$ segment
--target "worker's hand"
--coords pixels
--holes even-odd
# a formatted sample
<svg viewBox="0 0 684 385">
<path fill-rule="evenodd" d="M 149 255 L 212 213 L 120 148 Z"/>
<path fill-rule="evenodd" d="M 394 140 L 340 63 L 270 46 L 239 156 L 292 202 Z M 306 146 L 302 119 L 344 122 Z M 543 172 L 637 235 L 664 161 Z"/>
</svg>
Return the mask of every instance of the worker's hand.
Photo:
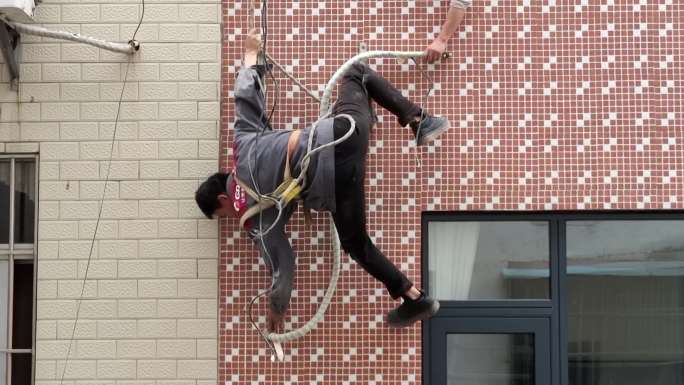
<svg viewBox="0 0 684 385">
<path fill-rule="evenodd" d="M 258 28 L 254 28 L 249 31 L 244 43 L 245 52 L 248 53 L 257 54 L 260 50 L 262 45 L 261 36 L 260 32 Z"/>
<path fill-rule="evenodd" d="M 429 63 L 433 63 L 440 59 L 442 55 L 446 49 L 446 43 L 438 37 L 427 47 L 426 51 L 426 61 Z"/>
<path fill-rule="evenodd" d="M 284 312 L 283 314 L 275 312 L 272 308 L 270 310 L 267 321 L 267 325 L 268 329 L 271 333 L 282 333 L 284 330 Z"/>
</svg>

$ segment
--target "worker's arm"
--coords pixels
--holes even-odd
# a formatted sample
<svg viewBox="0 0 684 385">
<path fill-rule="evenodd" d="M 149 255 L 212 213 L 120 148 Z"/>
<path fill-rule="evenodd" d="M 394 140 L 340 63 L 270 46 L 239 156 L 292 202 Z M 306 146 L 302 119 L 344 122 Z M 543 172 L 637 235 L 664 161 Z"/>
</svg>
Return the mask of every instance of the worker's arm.
<svg viewBox="0 0 684 385">
<path fill-rule="evenodd" d="M 258 29 L 252 29 L 248 34 L 245 40 L 244 45 L 245 51 L 244 55 L 243 62 L 244 67 L 250 67 L 257 64 L 257 60 L 259 52 L 261 48 L 261 37 L 259 33 Z"/>
<path fill-rule="evenodd" d="M 267 124 L 267 114 L 262 81 L 257 64 L 257 60 L 261 47 L 261 38 L 257 29 L 251 31 L 246 38 L 244 44 L 245 52 L 243 58 L 243 65 L 238 74 L 234 88 L 235 112 L 235 122 L 234 127 L 237 132 L 259 132 L 265 128 L 268 129 Z"/>
<path fill-rule="evenodd" d="M 427 48 L 426 51 L 426 59 L 429 63 L 433 63 L 438 60 L 445 51 L 447 46 L 448 40 L 453 36 L 460 26 L 464 18 L 466 9 L 470 6 L 470 0 L 452 0 L 449 9 L 446 20 L 443 25 L 439 34 Z"/>
<path fill-rule="evenodd" d="M 261 240 L 257 237 L 252 238 L 259 248 L 263 260 L 271 270 L 272 278 L 272 283 L 269 294 L 270 308 L 268 323 L 269 330 L 273 332 L 282 332 L 283 318 L 289 306 L 294 281 L 295 269 L 295 254 L 285 232 L 285 226 L 295 206 L 287 206 L 277 224 Z M 266 231 L 277 217 L 277 212 L 275 208 L 265 210 L 262 214 L 261 223 L 258 215 L 252 218 L 254 230 Z"/>
</svg>

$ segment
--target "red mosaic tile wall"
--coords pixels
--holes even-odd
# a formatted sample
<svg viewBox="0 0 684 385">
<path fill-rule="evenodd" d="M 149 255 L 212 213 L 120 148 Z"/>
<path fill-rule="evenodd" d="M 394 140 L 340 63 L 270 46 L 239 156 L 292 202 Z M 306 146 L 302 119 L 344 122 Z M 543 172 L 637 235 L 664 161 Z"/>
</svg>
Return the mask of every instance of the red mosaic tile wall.
<svg viewBox="0 0 684 385">
<path fill-rule="evenodd" d="M 449 46 L 454 57 L 428 69 L 436 89 L 427 101 L 428 110 L 449 116 L 454 129 L 430 146 L 417 150 L 408 131 L 397 126 L 392 117 L 382 111 L 372 137 L 367 179 L 369 232 L 382 250 L 418 283 L 420 272 L 420 212 L 427 210 L 507 210 L 684 209 L 684 117 L 682 105 L 684 69 L 684 3 L 676 0 L 509 0 L 475 1 L 461 29 Z M 345 256 L 340 284 L 325 320 L 310 336 L 286 345 L 286 362 L 272 364 L 269 351 L 250 325 L 244 309 L 249 299 L 271 283 L 263 265 L 233 219 L 221 222 L 220 297 L 220 383 L 225 384 L 419 384 L 422 380 L 420 327 L 397 331 L 386 328 L 382 316 L 395 305 L 381 287 Z M 358 52 L 359 42 L 366 42 L 370 49 L 421 50 L 440 25 L 447 10 L 447 0 L 335 0 L 270 0 L 268 51 L 313 90 L 320 90 L 341 63 Z M 290 226 L 292 241 L 298 256 L 298 275 L 287 328 L 298 327 L 312 316 L 328 283 L 331 251 L 327 221 L 321 214 L 309 229 L 298 214 Z M 242 35 L 249 26 L 249 3 L 245 0 L 224 1 L 222 167 L 229 168 L 232 110 L 231 88 L 241 57 Z M 310 123 L 316 118 L 318 106 L 277 72 L 281 87 L 269 86 L 269 103 L 278 102 L 274 118 L 275 127 L 290 128 Z M 420 101 L 431 84 L 413 64 L 388 59 L 371 61 L 372 65 L 411 97 Z M 263 303 L 254 309 L 262 326 L 266 309 Z"/>
</svg>

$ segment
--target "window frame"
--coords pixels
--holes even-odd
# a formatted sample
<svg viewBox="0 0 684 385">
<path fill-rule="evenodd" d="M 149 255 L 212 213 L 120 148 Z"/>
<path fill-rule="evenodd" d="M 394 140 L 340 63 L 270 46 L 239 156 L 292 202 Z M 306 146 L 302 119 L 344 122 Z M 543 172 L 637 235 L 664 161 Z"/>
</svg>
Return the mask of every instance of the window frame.
<svg viewBox="0 0 684 385">
<path fill-rule="evenodd" d="M 684 210 L 609 210 L 605 211 L 501 211 L 423 212 L 421 216 L 421 284 L 427 292 L 429 288 L 429 256 L 428 225 L 432 222 L 486 222 L 545 221 L 549 222 L 550 274 L 550 300 L 482 300 L 440 301 L 441 305 L 440 311 L 433 319 L 437 320 L 460 317 L 496 317 L 501 318 L 538 317 L 547 318 L 551 325 L 550 337 L 552 385 L 568 385 L 568 327 L 567 323 L 568 311 L 567 303 L 568 295 L 566 267 L 567 267 L 567 223 L 573 221 L 630 221 L 648 220 L 665 221 L 684 220 Z M 430 363 L 432 352 L 430 343 L 431 337 L 430 320 L 422 324 L 422 359 L 423 384 L 430 384 Z"/>
<path fill-rule="evenodd" d="M 553 272 L 558 269 L 558 250 L 554 246 L 558 232 L 553 223 L 546 215 L 538 214 L 519 214 L 507 213 L 505 219 L 500 218 L 501 214 L 497 215 L 482 215 L 482 213 L 465 213 L 461 214 L 447 213 L 424 213 L 422 217 L 422 234 L 421 251 L 422 259 L 421 280 L 427 289 L 429 280 L 429 259 L 428 224 L 434 222 L 548 222 L 550 275 L 549 286 L 549 299 L 511 300 L 500 299 L 494 300 L 440 300 L 441 307 L 450 308 L 505 308 L 509 307 L 516 308 L 552 308 L 553 300 L 557 295 L 557 277 Z"/>
<path fill-rule="evenodd" d="M 428 362 L 428 367 L 435 369 L 435 373 L 431 373 L 434 382 L 443 384 L 446 379 L 448 368 L 447 355 L 438 353 L 447 349 L 448 343 L 447 338 L 451 330 L 457 329 L 459 334 L 502 334 L 506 335 L 525 334 L 530 334 L 534 336 L 535 361 L 535 379 L 543 379 L 543 384 L 552 377 L 550 365 L 552 358 L 549 344 L 543 344 L 550 339 L 551 327 L 547 318 L 539 317 L 517 317 L 510 319 L 491 317 L 461 317 L 457 318 L 447 317 L 439 317 L 432 322 L 436 337 L 434 346 L 429 347 L 432 351 L 431 356 L 435 358 L 436 362 Z M 537 366 L 542 363 L 547 365 Z"/>
<path fill-rule="evenodd" d="M 26 154 L 1 153 L 0 160 L 10 160 L 9 211 L 9 236 L 7 248 L 1 248 L 0 254 L 7 256 L 8 268 L 7 338 L 7 349 L 0 348 L 0 353 L 5 354 L 6 370 L 5 383 L 12 384 L 12 354 L 31 354 L 31 384 L 35 383 L 35 369 L 37 293 L 37 271 L 39 204 L 39 155 L 34 153 Z M 33 280 L 32 285 L 33 289 L 32 318 L 32 338 L 31 349 L 16 349 L 10 348 L 13 344 L 14 288 L 14 266 L 17 261 L 31 262 L 33 266 Z M 34 184 L 35 195 L 34 200 L 34 242 L 30 244 L 20 243 L 16 245 L 14 241 L 15 211 L 15 194 L 16 162 L 19 158 L 33 160 L 35 177 Z"/>
</svg>

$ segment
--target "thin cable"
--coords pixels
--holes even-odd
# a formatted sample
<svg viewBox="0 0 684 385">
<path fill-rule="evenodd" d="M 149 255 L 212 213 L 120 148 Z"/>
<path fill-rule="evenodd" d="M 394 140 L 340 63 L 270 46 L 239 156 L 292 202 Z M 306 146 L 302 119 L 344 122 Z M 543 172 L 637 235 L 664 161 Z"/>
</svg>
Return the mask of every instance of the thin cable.
<svg viewBox="0 0 684 385">
<path fill-rule="evenodd" d="M 249 8 L 248 8 L 250 13 L 249 16 L 249 22 L 248 27 L 249 25 L 249 31 L 253 30 L 255 26 L 255 15 L 254 0 L 247 0 L 249 3 Z"/>
<path fill-rule="evenodd" d="M 267 58 L 287 77 L 291 80 L 303 91 L 309 96 L 313 99 L 320 103 L 321 101 L 319 97 L 312 91 L 307 88 L 303 83 L 292 74 L 287 71 L 284 67 L 273 58 L 270 54 L 266 53 Z"/>
<path fill-rule="evenodd" d="M 80 310 L 84 294 L 85 284 L 88 278 L 88 274 L 95 242 L 97 232 L 99 228 L 100 221 L 108 184 L 112 161 L 113 149 L 115 141 L 120 110 L 127 79 L 128 71 L 132 58 L 132 56 L 130 56 L 127 64 L 121 93 L 117 110 L 110 148 L 110 153 L 103 192 L 91 244 L 88 257 L 80 295 L 78 301 L 76 314 L 66 358 L 65 364 L 61 375 L 60 384 L 62 384 L 64 377 L 74 339 L 75 332 L 77 323 L 79 318 Z"/>
<path fill-rule="evenodd" d="M 140 20 L 135 30 L 131 39 L 131 41 L 135 40 L 135 38 L 141 26 L 142 22 L 143 18 L 144 20 L 145 10 L 145 0 L 142 0 L 142 10 Z"/>
<path fill-rule="evenodd" d="M 426 115 L 425 109 L 430 95 L 434 90 L 434 82 L 427 72 L 414 56 L 411 59 L 416 65 L 422 74 L 425 79 L 430 83 L 430 87 L 424 96 L 421 106 L 421 116 L 416 132 L 416 146 L 418 146 L 418 142 L 424 119 Z M 418 152 L 416 152 L 416 161 L 419 168 L 421 164 L 420 158 Z"/>
<path fill-rule="evenodd" d="M 255 190 L 258 195 L 262 195 L 259 186 L 257 182 L 258 178 L 258 166 L 256 171 L 251 168 L 253 158 L 254 164 L 258 164 L 258 156 L 257 151 L 254 151 L 254 147 L 258 147 L 258 143 L 260 138 L 268 127 L 270 127 L 270 116 L 265 125 L 261 127 L 260 131 L 257 135 L 248 152 L 248 163 L 250 178 Z M 261 48 L 262 60 L 265 64 L 266 70 L 270 70 L 266 61 L 266 49 L 268 36 L 267 15 L 267 9 L 266 0 L 263 0 L 262 5 L 261 18 L 262 46 Z M 257 73 L 259 82 L 259 86 L 263 94 L 264 106 L 267 106 L 267 91 L 265 83 L 262 82 L 261 76 Z M 251 15 L 249 19 L 251 24 L 254 25 L 254 9 L 252 0 L 248 0 L 250 3 L 250 9 Z M 263 222 L 263 215 L 261 211 L 259 214 L 259 232 L 262 232 Z M 260 239 L 263 250 L 270 259 L 270 255 L 262 238 Z M 260 114 L 259 122 L 263 121 L 264 113 L 263 108 Z"/>
<path fill-rule="evenodd" d="M 254 159 L 254 164 L 258 165 L 258 156 L 257 151 L 254 151 L 254 147 L 258 147 L 258 143 L 261 136 L 270 124 L 267 119 L 266 125 L 262 126 L 260 131 L 257 135 L 248 152 L 248 163 L 250 178 L 256 192 L 260 196 L 262 196 L 259 186 L 257 182 L 258 178 L 258 166 L 256 171 L 252 169 L 252 159 Z M 265 61 L 266 57 L 267 31 L 267 23 L 265 11 L 265 0 L 262 5 L 261 24 L 263 38 L 262 39 L 262 50 L 263 60 L 266 64 L 266 68 L 268 71 L 268 65 Z M 259 86 L 263 94 L 264 102 L 265 107 L 267 104 L 267 91 L 265 85 L 262 81 L 261 76 L 257 73 L 259 82 Z M 263 212 L 259 211 L 259 233 L 261 233 L 263 229 Z M 270 254 L 267 249 L 262 237 L 259 237 L 263 250 L 270 261 Z M 253 0 L 249 0 L 252 14 L 251 22 L 253 21 L 254 13 L 253 4 L 250 2 Z M 259 122 L 263 121 L 264 113 L 263 108 L 260 114 Z"/>
<path fill-rule="evenodd" d="M 253 318 L 252 308 L 255 302 L 259 300 L 260 298 L 270 294 L 270 289 L 259 294 L 251 299 L 246 308 L 251 325 L 255 328 L 262 338 L 267 344 L 271 350 L 273 355 L 277 355 L 277 354 L 273 341 L 269 340 Z"/>
<path fill-rule="evenodd" d="M 266 119 L 266 125 L 262 127 L 253 145 L 258 148 L 259 143 L 259 139 L 263 135 L 267 128 L 274 129 L 271 125 L 271 120 L 275 112 L 275 108 L 278 103 L 278 96 L 280 85 L 271 72 L 271 68 L 268 64 L 268 58 L 266 54 L 268 46 L 268 0 L 263 0 L 261 4 L 261 22 L 262 44 L 261 48 L 262 60 L 266 69 L 266 74 L 270 75 L 275 85 L 275 101 L 271 110 Z M 257 180 L 259 180 L 259 167 L 256 168 L 256 174 L 252 174 L 252 164 L 249 162 L 250 167 L 249 171 L 252 178 L 252 182 L 256 188 L 257 194 L 262 195 L 258 187 Z M 258 237 L 262 249 L 271 262 L 271 254 L 266 246 L 263 235 Z M 263 234 L 264 224 L 264 218 L 263 211 L 259 211 L 259 232 Z M 264 99 L 264 107 L 268 107 L 268 90 L 264 81 L 263 85 Z M 282 207 L 278 211 L 278 216 L 271 225 L 271 229 L 277 224 L 282 213 Z M 253 164 L 258 166 L 259 159 L 257 151 L 250 149 L 250 153 L 257 154 Z M 276 348 L 272 347 L 274 353 Z"/>
<path fill-rule="evenodd" d="M 258 166 L 255 171 L 252 168 L 252 157 L 256 165 L 258 165 L 258 154 L 253 147 L 258 147 L 258 143 L 266 128 L 270 128 L 271 117 L 275 110 L 275 103 L 273 109 L 267 118 L 266 122 L 257 135 L 248 152 L 248 163 L 250 178 L 257 194 L 262 196 L 258 183 Z M 266 53 L 268 38 L 267 0 L 263 0 L 261 13 L 262 45 L 262 60 L 266 68 L 267 73 L 270 73 L 276 85 L 276 102 L 279 89 L 279 85 L 273 76 L 267 61 L 267 55 Z M 257 330 L 274 354 L 277 354 L 273 343 L 269 341 L 253 319 L 251 312 L 252 305 L 259 298 L 269 293 L 270 289 L 267 291 L 259 294 L 252 299 L 247 309 L 252 326 Z M 260 87 L 264 98 L 264 106 L 267 107 L 267 90 L 265 84 L 261 81 L 261 76 L 257 73 Z M 263 236 L 258 236 L 263 251 L 270 262 L 271 256 L 265 243 Z M 259 212 L 258 233 L 263 233 L 263 210 Z M 254 9 L 252 0 L 248 0 L 250 3 L 250 23 L 253 29 L 254 21 Z M 262 109 L 259 121 L 263 121 L 264 113 Z M 270 228 L 274 227 L 280 217 L 280 209 L 279 216 Z"/>
<path fill-rule="evenodd" d="M 267 73 L 273 81 L 275 88 L 274 99 L 272 107 L 267 119 L 267 126 L 271 127 L 272 118 L 276 110 L 278 103 L 278 96 L 280 92 L 280 84 L 273 74 L 272 67 L 269 62 L 269 58 L 267 53 L 268 37 L 268 0 L 263 0 L 262 5 L 262 13 L 261 20 L 263 35 L 263 47 L 262 51 L 264 64 L 265 64 Z"/>
<path fill-rule="evenodd" d="M 60 385 L 62 384 L 69 361 L 70 352 L 71 352 L 74 340 L 75 332 L 79 318 L 81 306 L 83 299 L 85 287 L 88 277 L 89 268 L 91 263 L 94 246 L 101 219 L 105 199 L 108 185 L 113 157 L 113 150 L 116 139 L 116 135 L 120 116 L 121 107 L 128 78 L 128 72 L 134 55 L 130 55 L 126 65 L 121 93 L 118 103 L 110 146 L 110 153 L 103 191 L 97 218 L 88 256 L 86 267 L 81 290 L 77 304 L 77 308 L 69 344 L 63 369 L 60 378 Z M 133 41 L 143 21 L 144 11 L 144 0 L 142 0 L 143 8 L 143 12 L 135 32 L 130 40 Z"/>
<path fill-rule="evenodd" d="M 271 124 L 272 118 L 278 103 L 278 95 L 280 91 L 280 86 L 279 82 L 275 77 L 269 64 L 267 51 L 268 45 L 268 0 L 262 0 L 261 18 L 262 40 L 262 60 L 265 66 L 266 74 L 270 76 L 273 81 L 276 88 L 274 102 L 271 110 L 267 117 L 265 125 L 256 137 L 255 141 L 250 149 L 249 154 L 255 156 L 255 166 L 259 163 L 257 151 L 253 151 L 253 147 L 258 147 L 258 143 L 266 128 L 272 128 Z M 263 238 L 263 211 L 259 211 L 259 217 L 258 232 L 262 235 L 258 237 L 264 252 L 270 261 L 271 256 Z M 258 195 L 263 196 L 257 184 L 259 167 L 253 172 L 250 159 L 248 159 L 249 170 L 252 183 Z M 278 206 L 278 215 L 276 219 L 269 228 L 269 232 L 278 222 L 282 214 L 282 207 Z M 264 96 L 264 105 L 267 106 L 267 91 L 265 83 L 261 83 L 262 89 Z M 260 119 L 263 118 L 263 110 Z"/>
<path fill-rule="evenodd" d="M 270 55 L 268 53 L 264 44 L 263 54 L 265 57 L 264 61 L 266 64 L 266 59 L 268 59 L 280 70 L 289 78 L 310 96 L 320 102 L 320 100 L 313 92 L 309 90 L 297 79 L 292 75 Z M 256 24 L 255 19 L 255 10 L 253 0 L 247 0 L 249 4 L 248 11 L 249 9 L 249 14 L 248 21 L 249 31 L 253 30 Z M 264 41 L 266 41 L 268 32 L 267 19 L 265 12 L 265 8 L 262 12 L 262 21 L 266 21 L 267 24 L 262 24 L 262 28 L 266 31 L 265 34 Z M 279 89 L 279 83 L 276 83 L 276 88 Z M 278 81 L 273 77 L 272 77 L 275 82 Z M 264 29 L 264 25 L 266 28 Z"/>
</svg>

